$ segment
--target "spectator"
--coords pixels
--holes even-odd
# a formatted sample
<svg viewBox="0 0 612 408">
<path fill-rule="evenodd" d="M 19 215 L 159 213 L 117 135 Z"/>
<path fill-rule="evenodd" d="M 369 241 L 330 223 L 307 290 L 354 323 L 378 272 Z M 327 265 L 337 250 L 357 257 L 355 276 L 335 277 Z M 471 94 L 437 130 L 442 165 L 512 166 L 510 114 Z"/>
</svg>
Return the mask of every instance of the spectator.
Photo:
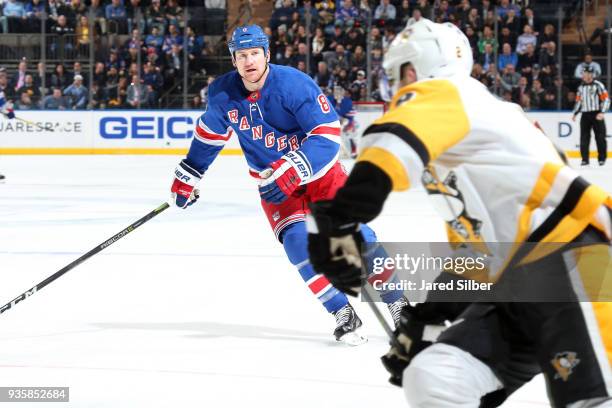
<svg viewBox="0 0 612 408">
<path fill-rule="evenodd" d="M 327 41 L 324 35 L 323 31 L 321 27 L 317 27 L 314 34 L 311 47 L 311 57 L 313 58 L 315 65 L 323 59 L 323 52 L 326 48 Z"/>
<path fill-rule="evenodd" d="M 32 33 L 41 31 L 41 23 L 45 9 L 45 3 L 41 0 L 30 0 L 25 6 L 25 11 L 27 19 L 27 32 L 32 32 Z"/>
<path fill-rule="evenodd" d="M 519 15 L 520 17 L 520 10 L 516 5 L 512 4 L 511 4 L 509 0 L 500 0 L 500 4 L 497 7 L 497 12 L 498 16 L 502 18 L 502 19 L 507 15 L 509 11 L 514 11 L 518 17 Z"/>
<path fill-rule="evenodd" d="M 190 108 L 196 110 L 198 110 L 202 108 L 202 100 L 200 95 L 195 95 L 192 99 L 190 104 Z"/>
<path fill-rule="evenodd" d="M 106 83 L 106 73 L 105 66 L 103 62 L 99 61 L 95 63 L 93 78 L 94 85 L 97 85 L 102 90 Z"/>
<path fill-rule="evenodd" d="M 584 70 L 587 66 L 592 69 L 593 75 L 594 78 L 598 78 L 602 73 L 601 67 L 599 63 L 594 61 L 591 52 L 587 52 L 584 56 L 584 61 L 577 65 L 573 76 L 577 79 L 582 80 Z"/>
<path fill-rule="evenodd" d="M 367 68 L 367 56 L 362 46 L 358 45 L 355 49 L 352 55 L 351 60 L 351 78 L 355 78 L 357 73 L 357 72 L 361 70 L 365 72 Z"/>
<path fill-rule="evenodd" d="M 163 45 L 162 46 L 162 52 L 167 54 L 171 52 L 174 45 L 178 46 L 179 50 L 182 50 L 183 42 L 183 37 L 175 24 L 170 24 L 168 27 L 168 34 L 165 36 Z"/>
<path fill-rule="evenodd" d="M 159 34 L 159 27 L 154 25 L 151 29 L 151 33 L 147 35 L 145 39 L 145 43 L 146 47 L 150 48 L 150 47 L 154 48 L 158 52 L 160 52 L 164 41 L 164 37 Z"/>
<path fill-rule="evenodd" d="M 61 6 L 61 14 L 65 15 L 67 19 L 70 26 L 76 28 L 78 21 L 78 16 L 86 13 L 86 9 L 85 5 L 81 3 L 81 0 L 66 0 L 63 6 Z"/>
<path fill-rule="evenodd" d="M 63 92 L 65 96 L 69 98 L 72 109 L 86 109 L 88 101 L 88 89 L 82 85 L 83 81 L 83 77 L 80 75 L 75 75 L 73 84 L 66 88 Z"/>
<path fill-rule="evenodd" d="M 175 83 L 178 79 L 182 77 L 182 63 L 183 59 L 182 54 L 182 50 L 178 44 L 173 44 L 170 52 L 165 54 L 165 67 L 166 65 L 164 83 L 169 84 Z"/>
<path fill-rule="evenodd" d="M 372 47 L 372 49 L 378 48 L 383 49 L 383 42 L 382 35 L 379 28 L 377 27 L 372 27 L 370 35 L 370 39 Z"/>
<path fill-rule="evenodd" d="M 53 26 L 51 30 L 51 34 L 53 34 L 57 37 L 51 41 L 50 48 L 52 55 L 56 56 L 57 58 L 62 59 L 65 51 L 71 52 L 74 48 L 72 38 L 66 36 L 74 33 L 74 28 L 68 25 L 68 21 L 65 15 L 58 15 L 58 18 L 56 22 Z"/>
<path fill-rule="evenodd" d="M 335 50 L 336 46 L 340 44 L 344 46 L 347 42 L 347 37 L 343 30 L 342 23 L 338 22 L 336 22 L 334 28 L 334 34 L 332 35 L 332 39 L 330 44 L 329 45 L 330 50 Z"/>
<path fill-rule="evenodd" d="M 420 12 L 420 15 L 425 18 L 432 19 L 433 17 L 433 10 L 431 6 L 430 5 L 429 0 L 417 0 L 417 4 L 415 7 L 415 11 L 417 8 Z"/>
<path fill-rule="evenodd" d="M 63 110 L 70 109 L 69 100 L 63 96 L 60 88 L 54 87 L 51 95 L 46 96 L 43 100 L 41 104 L 41 109 L 52 110 Z"/>
<path fill-rule="evenodd" d="M 384 31 L 384 35 L 382 40 L 383 50 L 387 50 L 389 46 L 395 37 L 395 30 L 393 26 L 389 25 L 387 25 Z"/>
<path fill-rule="evenodd" d="M 498 43 L 491 28 L 489 26 L 485 26 L 482 34 L 481 38 L 478 43 L 478 49 L 481 54 L 486 53 L 485 46 L 487 44 L 491 44 L 491 51 L 498 49 Z"/>
<path fill-rule="evenodd" d="M 132 75 L 132 81 L 127 89 L 127 102 L 131 108 L 138 108 L 145 107 L 147 102 L 148 95 L 148 91 L 145 85 L 142 84 L 138 75 Z"/>
<path fill-rule="evenodd" d="M 200 71 L 201 67 L 201 58 L 207 55 L 207 51 L 203 36 L 197 35 L 191 26 L 186 27 L 187 44 L 187 48 L 189 64 L 189 69 L 192 71 Z"/>
<path fill-rule="evenodd" d="M 531 109 L 531 100 L 529 94 L 523 94 L 520 101 L 520 105 L 524 111 L 530 111 Z"/>
<path fill-rule="evenodd" d="M 518 83 L 518 86 L 514 88 L 512 94 L 512 98 L 515 103 L 520 104 L 522 97 L 524 94 L 528 94 L 530 91 L 529 83 L 527 77 L 523 76 L 521 76 Z"/>
<path fill-rule="evenodd" d="M 576 100 L 576 93 L 573 91 L 571 91 L 567 93 L 565 97 L 562 101 L 562 109 L 569 110 L 570 110 L 574 107 Z"/>
<path fill-rule="evenodd" d="M 109 72 L 109 78 L 117 79 L 117 82 L 111 80 L 107 83 L 108 107 L 117 109 L 129 107 L 126 102 L 128 85 L 126 76 L 123 76 L 120 77 L 116 75 L 112 78 L 113 76 L 111 72 Z"/>
<path fill-rule="evenodd" d="M 18 33 L 22 32 L 23 24 L 26 19 L 26 11 L 24 5 L 20 1 L 14 0 L 9 0 L 4 3 L 4 7 L 2 9 L 2 17 L 0 17 L 0 21 L 2 25 L 4 33 L 14 32 Z"/>
<path fill-rule="evenodd" d="M 55 68 L 54 72 L 51 77 L 51 86 L 55 87 L 59 87 L 61 89 L 67 87 L 70 82 L 69 78 L 65 71 L 64 64 L 57 64 Z"/>
<path fill-rule="evenodd" d="M 297 53 L 295 56 L 295 61 L 296 67 L 299 66 L 299 63 L 302 62 L 304 63 L 304 72 L 310 73 L 310 67 L 307 68 L 305 64 L 306 64 L 306 60 L 308 49 L 307 45 L 304 43 L 299 43 L 297 47 Z"/>
<path fill-rule="evenodd" d="M 529 25 L 525 25 L 523 29 L 523 34 L 520 35 L 517 40 L 516 52 L 520 55 L 525 54 L 528 44 L 532 44 L 535 47 L 537 43 L 537 37 L 533 32 L 533 28 Z"/>
<path fill-rule="evenodd" d="M 531 107 L 534 109 L 541 109 L 544 103 L 545 95 L 545 91 L 540 80 L 534 80 L 532 86 L 530 94 L 529 92 L 530 97 Z"/>
<path fill-rule="evenodd" d="M 478 12 L 478 8 L 474 7 L 470 9 L 467 20 L 467 24 L 476 32 L 480 32 L 482 29 L 482 19 Z"/>
<path fill-rule="evenodd" d="M 303 0 L 303 6 L 298 10 L 300 17 L 300 21 L 307 25 L 307 16 L 309 16 L 311 23 L 310 27 L 310 31 L 313 32 L 318 26 L 318 19 L 319 21 L 318 11 L 312 4 L 312 0 Z"/>
<path fill-rule="evenodd" d="M 75 61 L 73 65 L 73 70 L 71 78 L 71 82 L 74 82 L 74 80 L 77 75 L 79 76 L 83 79 L 83 83 L 86 87 L 88 85 L 88 81 L 85 78 L 88 76 L 82 71 L 82 67 L 80 62 L 79 61 Z"/>
<path fill-rule="evenodd" d="M 46 67 L 44 62 L 39 62 L 37 65 L 37 70 L 34 76 L 34 83 L 36 87 L 39 91 L 41 95 L 47 95 L 47 90 L 50 86 L 50 75 L 46 73 Z"/>
<path fill-rule="evenodd" d="M 79 18 L 79 22 L 76 28 L 76 38 L 79 55 L 84 57 L 89 55 L 90 35 L 89 19 L 88 19 L 87 15 L 81 15 Z"/>
<path fill-rule="evenodd" d="M 123 34 L 127 33 L 127 13 L 125 7 L 120 0 L 111 0 L 111 4 L 108 4 L 105 9 L 105 16 L 108 22 L 109 26 L 109 30 L 117 34 Z"/>
<path fill-rule="evenodd" d="M 502 53 L 498 57 L 498 70 L 503 70 L 503 68 L 510 64 L 514 67 L 516 67 L 518 63 L 518 58 L 517 54 L 513 52 L 511 47 L 509 43 L 504 43 L 502 47 Z"/>
<path fill-rule="evenodd" d="M 502 27 L 507 27 L 510 31 L 512 33 L 518 33 L 521 26 L 520 24 L 520 20 L 516 15 L 514 9 L 510 9 L 507 14 L 503 19 L 502 23 Z"/>
<path fill-rule="evenodd" d="M 161 89 L 164 85 L 164 80 L 161 75 L 158 68 L 154 64 L 149 61 L 147 61 L 144 66 L 144 72 L 142 76 L 142 82 L 146 85 L 151 85 L 152 88 L 157 91 Z"/>
<path fill-rule="evenodd" d="M 138 28 L 141 33 L 145 33 L 146 24 L 143 11 L 140 4 L 140 0 L 129 0 L 126 5 L 126 13 L 128 25 L 128 31 L 131 32 L 134 28 Z"/>
<path fill-rule="evenodd" d="M 34 104 L 31 99 L 28 93 L 24 92 L 20 94 L 20 99 L 16 102 L 14 106 L 16 110 L 31 110 L 35 108 Z"/>
<path fill-rule="evenodd" d="M 449 5 L 449 4 L 448 0 L 441 0 L 438 8 L 436 11 L 436 22 L 446 22 L 450 21 L 451 16 L 453 12 L 453 10 Z"/>
<path fill-rule="evenodd" d="M 39 100 L 41 95 L 39 90 L 36 86 L 34 82 L 33 78 L 31 74 L 26 74 L 25 79 L 23 86 L 17 89 L 17 94 L 27 93 L 31 100 L 33 104 L 37 104 Z"/>
<path fill-rule="evenodd" d="M 554 42 L 556 47 L 557 38 L 558 39 L 555 31 L 555 27 L 551 24 L 546 24 L 544 27 L 544 32 L 538 35 L 538 40 L 541 47 L 544 43 Z"/>
<path fill-rule="evenodd" d="M 352 100 L 357 101 L 361 98 L 361 89 L 367 88 L 367 84 L 366 75 L 364 70 L 357 71 L 356 79 L 351 83 L 350 88 L 350 95 Z"/>
<path fill-rule="evenodd" d="M 539 64 L 539 57 L 535 53 L 535 48 L 533 44 L 529 43 L 526 47 L 526 52 L 518 57 L 518 65 L 517 67 L 519 72 L 524 76 L 531 77 L 534 64 Z"/>
<path fill-rule="evenodd" d="M 536 20 L 534 14 L 533 9 L 529 8 L 525 8 L 523 17 L 521 19 L 521 26 L 529 25 L 532 29 L 533 30 L 537 30 Z"/>
<path fill-rule="evenodd" d="M 314 76 L 314 80 L 317 85 L 322 89 L 331 89 L 332 84 L 333 80 L 332 75 L 328 68 L 328 64 L 324 61 L 319 61 L 317 68 L 317 72 Z"/>
<path fill-rule="evenodd" d="M 106 68 L 109 69 L 112 67 L 116 68 L 118 72 L 122 72 L 124 70 L 125 64 L 122 60 L 119 59 L 119 55 L 117 50 L 115 49 L 111 49 L 109 53 L 109 58 L 106 62 Z"/>
<path fill-rule="evenodd" d="M 330 69 L 334 71 L 338 68 L 343 69 L 348 71 L 350 67 L 349 61 L 343 45 L 339 44 L 335 47 L 335 52 L 329 54 L 326 59 L 327 64 Z"/>
<path fill-rule="evenodd" d="M 319 15 L 320 20 L 324 26 L 329 26 L 334 22 L 335 8 L 335 1 L 331 0 L 315 0 L 314 6 L 317 10 Z"/>
<path fill-rule="evenodd" d="M 15 96 L 15 92 L 13 87 L 9 85 L 8 77 L 6 71 L 4 67 L 0 68 L 0 90 L 4 93 L 6 100 L 10 101 L 14 100 Z"/>
<path fill-rule="evenodd" d="M 470 11 L 472 8 L 470 2 L 470 0 L 461 0 L 461 1 L 456 10 L 455 14 L 457 15 L 457 19 L 459 24 L 459 27 L 465 27 L 468 22 L 468 18 Z"/>
<path fill-rule="evenodd" d="M 105 35 L 107 31 L 107 22 L 105 18 L 105 11 L 100 4 L 101 0 L 91 0 L 91 4 L 89 8 L 89 13 L 93 18 L 95 23 L 99 28 L 99 32 L 103 35 Z"/>
<path fill-rule="evenodd" d="M 208 89 L 211 83 L 214 81 L 215 77 L 211 75 L 207 78 L 207 82 L 205 86 L 200 90 L 200 94 L 202 103 L 202 109 L 206 110 L 208 103 Z"/>
<path fill-rule="evenodd" d="M 147 26 L 151 28 L 156 27 L 160 35 L 164 35 L 166 27 L 165 10 L 161 5 L 159 0 L 152 0 L 151 5 L 146 9 L 145 14 Z"/>
<path fill-rule="evenodd" d="M 471 75 L 473 78 L 481 82 L 485 76 L 482 65 L 477 62 L 473 64 Z"/>
<path fill-rule="evenodd" d="M 552 78 L 557 75 L 558 69 L 558 64 L 556 50 L 556 42 L 551 41 L 543 44 L 542 47 L 539 62 L 541 69 L 542 75 L 547 76 L 547 85 L 552 82 Z M 533 100 L 532 103 L 533 106 Z"/>
<path fill-rule="evenodd" d="M 18 70 L 16 74 L 14 76 L 11 81 L 11 85 L 16 92 L 19 88 L 20 88 L 25 84 L 25 80 L 27 73 L 27 62 L 24 58 L 19 62 L 18 66 Z"/>
<path fill-rule="evenodd" d="M 407 24 L 411 16 L 412 10 L 410 6 L 410 0 L 402 0 L 400 7 L 397 10 L 397 16 L 396 25 L 399 27 L 405 27 Z M 469 0 L 464 0 L 467 1 Z"/>
<path fill-rule="evenodd" d="M 503 45 L 503 44 L 507 43 L 510 45 L 511 49 L 515 49 L 516 45 L 517 37 L 515 33 L 515 31 L 511 31 L 509 27 L 505 26 L 502 26 L 499 37 L 499 43 Z"/>
<path fill-rule="evenodd" d="M 345 46 L 348 52 L 353 52 L 357 46 L 365 46 L 366 42 L 365 43 L 365 38 L 362 33 L 360 29 L 356 28 L 349 29 L 347 40 L 346 38 Z"/>
<path fill-rule="evenodd" d="M 380 4 L 376 8 L 374 14 L 374 19 L 379 21 L 378 25 L 384 26 L 388 24 L 394 24 L 397 17 L 397 11 L 394 5 L 390 3 L 390 0 L 380 0 Z"/>
<path fill-rule="evenodd" d="M 292 45 L 288 45 L 285 47 L 285 51 L 282 57 L 276 62 L 280 65 L 292 66 L 295 67 L 297 63 L 296 58 L 293 51 L 293 47 Z"/>
<path fill-rule="evenodd" d="M 270 26 L 272 30 L 276 30 L 281 24 L 289 25 L 292 18 L 292 14 L 296 11 L 293 5 L 293 0 L 283 0 L 282 5 L 280 8 L 275 9 L 270 19 Z"/>
<path fill-rule="evenodd" d="M 178 4 L 176 0 L 167 0 L 165 7 L 165 16 L 168 24 L 174 25 L 178 27 L 182 27 L 184 23 L 183 20 L 183 9 Z"/>
<path fill-rule="evenodd" d="M 378 77 L 382 71 L 382 62 L 383 56 L 382 49 L 379 47 L 373 47 L 372 49 L 371 66 L 372 72 L 371 72 L 374 76 Z"/>
<path fill-rule="evenodd" d="M 551 89 L 547 89 L 545 92 L 544 99 L 540 108 L 540 109 L 547 110 L 556 110 L 558 107 L 557 97 L 557 93 L 555 90 Z"/>
<path fill-rule="evenodd" d="M 484 52 L 481 53 L 479 57 L 479 62 L 482 66 L 485 71 L 488 71 L 490 65 L 495 65 L 495 55 L 493 49 L 493 47 L 491 43 L 487 43 L 485 44 L 484 45 Z"/>
<path fill-rule="evenodd" d="M 50 20 L 50 23 L 54 24 L 57 20 L 59 18 L 60 12 L 59 12 L 62 5 L 59 0 L 48 0 L 47 3 L 47 8 L 48 16 Z"/>
<path fill-rule="evenodd" d="M 519 81 L 521 76 L 515 70 L 515 66 L 512 64 L 507 64 L 502 72 L 501 79 L 501 84 L 504 89 L 511 92 L 519 85 Z"/>
<path fill-rule="evenodd" d="M 357 8 L 353 4 L 352 0 L 340 0 L 340 7 L 336 10 L 335 17 L 336 23 L 341 23 L 344 28 L 349 25 L 352 26 L 354 25 L 355 21 L 357 21 L 359 16 L 359 12 Z"/>
</svg>

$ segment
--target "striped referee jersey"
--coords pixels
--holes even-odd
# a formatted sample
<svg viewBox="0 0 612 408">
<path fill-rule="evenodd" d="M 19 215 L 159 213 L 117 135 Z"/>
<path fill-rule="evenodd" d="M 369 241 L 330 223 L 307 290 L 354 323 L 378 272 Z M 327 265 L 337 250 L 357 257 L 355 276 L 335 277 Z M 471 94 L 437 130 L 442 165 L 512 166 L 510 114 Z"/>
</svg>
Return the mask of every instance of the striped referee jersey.
<svg viewBox="0 0 612 408">
<path fill-rule="evenodd" d="M 594 80 L 589 84 L 582 82 L 578 89 L 576 97 L 576 103 L 573 110 L 573 114 L 589 112 L 605 112 L 609 109 L 610 102 L 607 91 L 604 86 L 600 81 Z"/>
</svg>

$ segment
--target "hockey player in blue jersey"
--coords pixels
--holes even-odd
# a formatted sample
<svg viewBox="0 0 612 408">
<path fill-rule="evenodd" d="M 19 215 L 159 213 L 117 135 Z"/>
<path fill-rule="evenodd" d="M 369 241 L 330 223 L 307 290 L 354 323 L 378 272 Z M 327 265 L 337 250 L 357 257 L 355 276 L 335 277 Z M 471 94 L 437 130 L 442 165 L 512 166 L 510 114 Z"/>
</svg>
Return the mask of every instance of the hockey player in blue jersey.
<svg viewBox="0 0 612 408">
<path fill-rule="evenodd" d="M 191 205 L 198 197 L 195 187 L 230 137 L 236 132 L 252 176 L 258 181 L 262 207 L 277 238 L 282 244 L 291 263 L 295 265 L 306 284 L 323 305 L 336 319 L 335 338 L 350 344 L 359 344 L 367 340 L 355 332 L 362 324 L 345 295 L 332 286 L 324 276 L 315 273 L 308 259 L 305 220 L 309 202 L 332 198 L 348 177 L 338 161 L 340 130 L 338 117 L 327 98 L 310 77 L 293 68 L 269 64 L 269 40 L 260 27 L 252 25 L 236 28 L 228 44 L 235 70 L 219 77 L 209 87 L 209 105 L 195 127 L 194 138 L 186 158 L 177 165 L 171 191 L 173 204 L 181 208 Z M 406 302 L 400 291 L 380 293 L 395 319 L 399 318 L 398 311 Z M 366 241 L 375 241 L 374 231 L 366 227 L 363 231 Z M 392 270 L 375 278 L 382 281 L 396 279 Z"/>
<path fill-rule="evenodd" d="M 16 117 L 12 108 L 12 104 L 6 100 L 5 95 L 3 91 L 0 91 L 0 113 L 1 113 L 9 119 L 13 119 Z M 5 180 L 5 176 L 1 174 L 0 175 L 0 182 L 1 182 Z"/>
<path fill-rule="evenodd" d="M 353 103 L 349 92 L 340 86 L 335 86 L 333 92 L 333 97 L 329 100 L 340 118 L 341 128 L 341 138 L 343 146 L 347 156 L 353 159 L 357 157 L 357 150 L 358 152 L 356 137 L 357 126 L 355 119 L 355 115 L 356 113 L 353 107 Z"/>
</svg>

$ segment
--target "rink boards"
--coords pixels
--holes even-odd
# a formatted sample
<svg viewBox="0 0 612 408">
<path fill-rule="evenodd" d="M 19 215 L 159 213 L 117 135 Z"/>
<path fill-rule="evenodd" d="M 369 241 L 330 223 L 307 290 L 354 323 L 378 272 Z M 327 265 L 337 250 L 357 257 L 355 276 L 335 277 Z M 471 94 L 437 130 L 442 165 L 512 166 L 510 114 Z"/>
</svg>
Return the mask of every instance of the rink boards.
<svg viewBox="0 0 612 408">
<path fill-rule="evenodd" d="M 0 119 L 0 154 L 184 154 L 188 148 L 193 136 L 193 128 L 202 111 L 190 110 L 108 110 L 106 111 L 18 111 L 17 116 L 24 121 L 15 120 L 10 121 L 5 118 Z M 533 121 L 537 121 L 549 137 L 555 141 L 571 157 L 578 157 L 579 135 L 579 121 L 571 122 L 571 112 L 530 112 L 526 115 Z M 358 110 L 356 116 L 359 131 L 363 132 L 371 122 L 381 114 L 375 110 Z M 231 137 L 221 154 L 242 154 L 236 137 Z M 612 131 L 612 114 L 605 114 L 609 138 Z M 612 155 L 612 143 L 608 143 L 608 156 Z"/>
</svg>

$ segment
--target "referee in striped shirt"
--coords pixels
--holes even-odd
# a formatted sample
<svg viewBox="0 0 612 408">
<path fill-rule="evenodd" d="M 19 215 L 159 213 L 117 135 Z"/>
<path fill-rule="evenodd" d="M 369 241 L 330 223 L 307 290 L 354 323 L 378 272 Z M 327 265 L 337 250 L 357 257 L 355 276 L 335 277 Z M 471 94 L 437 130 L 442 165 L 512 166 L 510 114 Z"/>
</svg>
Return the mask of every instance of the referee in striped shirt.
<svg viewBox="0 0 612 408">
<path fill-rule="evenodd" d="M 589 148 L 591 137 L 591 128 L 593 128 L 598 152 L 598 159 L 600 167 L 604 165 L 607 157 L 606 128 L 604 118 L 604 113 L 608 110 L 610 103 L 607 91 L 602 83 L 593 79 L 593 69 L 590 67 L 585 67 L 583 74 L 583 81 L 578 88 L 575 105 L 573 111 L 572 121 L 575 121 L 576 115 L 581 111 L 580 130 L 580 149 L 582 160 L 582 165 L 585 166 L 589 164 Z"/>
</svg>

